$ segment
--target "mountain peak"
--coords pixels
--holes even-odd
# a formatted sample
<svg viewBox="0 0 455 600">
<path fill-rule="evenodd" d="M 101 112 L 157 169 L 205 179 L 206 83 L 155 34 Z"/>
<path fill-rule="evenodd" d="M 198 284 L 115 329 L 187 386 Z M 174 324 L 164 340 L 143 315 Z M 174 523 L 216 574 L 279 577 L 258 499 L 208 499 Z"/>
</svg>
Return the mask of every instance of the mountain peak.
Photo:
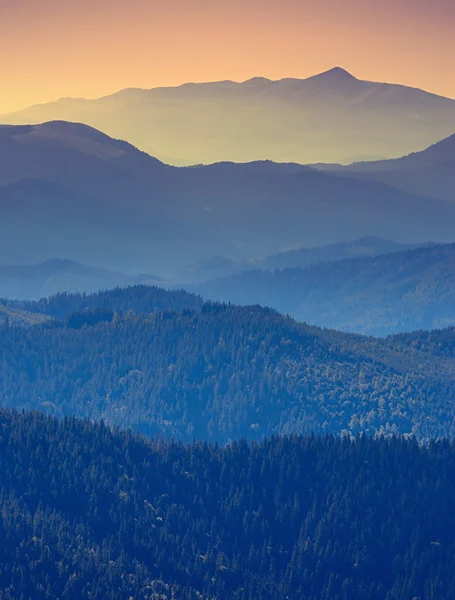
<svg viewBox="0 0 455 600">
<path fill-rule="evenodd" d="M 315 80 L 324 80 L 337 82 L 350 81 L 357 81 L 359 80 L 346 70 L 340 67 L 336 66 L 327 71 L 323 72 L 319 74 L 309 78 Z"/>
<path fill-rule="evenodd" d="M 249 79 L 243 82 L 243 85 L 252 85 L 252 86 L 256 85 L 267 84 L 271 83 L 271 80 L 267 78 L 258 76 Z"/>
</svg>

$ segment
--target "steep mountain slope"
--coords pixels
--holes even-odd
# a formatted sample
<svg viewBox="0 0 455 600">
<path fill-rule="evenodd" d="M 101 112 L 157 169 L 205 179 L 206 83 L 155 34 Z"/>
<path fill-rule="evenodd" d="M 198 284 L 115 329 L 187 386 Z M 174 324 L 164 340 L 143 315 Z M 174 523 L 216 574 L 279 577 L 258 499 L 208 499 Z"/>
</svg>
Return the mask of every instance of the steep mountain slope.
<svg viewBox="0 0 455 600">
<path fill-rule="evenodd" d="M 336 262 L 351 258 L 382 255 L 413 248 L 413 245 L 400 243 L 372 236 L 366 236 L 357 240 L 310 248 L 301 248 L 280 253 L 262 258 L 246 260 L 235 260 L 222 257 L 215 257 L 181 269 L 172 277 L 179 282 L 204 282 L 211 279 L 226 277 L 246 271 L 250 271 L 254 269 L 269 270 L 303 267 L 325 262 Z"/>
<path fill-rule="evenodd" d="M 120 272 L 116 272 L 83 265 L 70 260 L 58 259 L 52 259 L 39 264 L 27 266 L 6 266 L 0 265 L 0 297 L 17 298 L 22 299 L 35 300 L 61 292 L 81 292 L 88 293 L 119 286 L 124 287 L 142 282 L 153 283 L 159 282 L 158 278 L 151 275 L 130 276 Z"/>
<path fill-rule="evenodd" d="M 161 277 L 177 267 L 219 255 L 229 258 L 247 258 L 266 255 L 297 245 L 321 245 L 373 235 L 411 243 L 430 240 L 452 241 L 455 228 L 455 207 L 419 196 L 412 196 L 378 183 L 352 180 L 296 165 L 280 165 L 268 162 L 245 164 L 222 163 L 207 167 L 179 168 L 166 166 L 129 145 L 110 138 L 84 125 L 68 123 L 47 123 L 36 127 L 0 127 L 0 254 L 8 264 L 30 264 L 57 256 L 114 269 L 151 272 Z"/>
<path fill-rule="evenodd" d="M 424 328 L 444 327 L 455 324 L 455 244 L 440 246 L 433 246 L 370 258 L 363 258 L 318 265 L 304 269 L 298 268 L 271 272 L 251 271 L 231 277 L 188 286 L 192 290 L 211 300 L 231 301 L 237 304 L 260 304 L 273 307 L 300 320 L 323 326 L 362 333 L 381 335 Z"/>
<path fill-rule="evenodd" d="M 318 165 L 318 167 L 331 172 L 361 179 L 372 180 L 388 184 L 408 192 L 425 195 L 430 193 L 432 197 L 437 198 L 455 203 L 455 134 L 422 151 L 410 154 L 399 159 L 356 163 L 345 167 L 338 165 Z"/>
<path fill-rule="evenodd" d="M 98 305 L 96 312 L 84 311 L 57 322 L 30 328 L 0 328 L 0 404 L 5 407 L 37 409 L 59 415 L 73 415 L 104 420 L 112 424 L 131 427 L 148 435 L 159 434 L 185 440 L 206 439 L 224 442 L 244 436 L 252 440 L 279 433 L 323 432 L 328 433 L 388 432 L 413 433 L 420 439 L 455 434 L 455 329 L 383 340 L 323 330 L 297 323 L 270 310 L 261 308 L 207 305 L 196 311 L 184 310 L 180 313 L 164 311 L 147 316 L 119 315 Z"/>
<path fill-rule="evenodd" d="M 236 442 L 224 448 L 199 444 L 150 443 L 127 432 L 110 431 L 105 425 L 68 419 L 61 422 L 35 414 L 22 415 L 0 411 L 0 563 L 0 588 L 7 599 L 60 600 L 123 600 L 130 597 L 139 600 L 249 600 L 302 600 L 383 600 L 403 598 L 450 600 L 455 596 L 454 447 L 445 442 L 433 442 L 429 448 L 417 445 L 413 440 L 390 439 L 275 438 L 253 446 Z"/>
<path fill-rule="evenodd" d="M 3 116 L 0 121 L 12 124 L 27 124 L 59 119 L 84 122 L 113 136 L 125 139 L 162 160 L 174 164 L 197 164 L 229 160 L 241 162 L 268 159 L 283 162 L 349 162 L 377 157 L 396 157 L 425 147 L 454 132 L 455 126 L 455 101 L 405 86 L 360 81 L 341 68 L 336 68 L 305 80 L 289 79 L 274 81 L 258 77 L 242 83 L 227 81 L 197 84 L 190 83 L 176 88 L 140 89 L 127 89 L 97 100 L 65 99 L 49 104 L 35 106 L 15 114 Z"/>
</svg>

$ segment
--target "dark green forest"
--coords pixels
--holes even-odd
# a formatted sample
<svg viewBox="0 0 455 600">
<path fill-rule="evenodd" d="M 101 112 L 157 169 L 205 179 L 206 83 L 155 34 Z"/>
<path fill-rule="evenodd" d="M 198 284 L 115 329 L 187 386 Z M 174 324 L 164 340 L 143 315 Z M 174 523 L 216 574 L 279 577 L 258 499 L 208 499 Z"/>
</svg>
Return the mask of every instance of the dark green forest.
<svg viewBox="0 0 455 600">
<path fill-rule="evenodd" d="M 37 409 L 59 416 L 70 415 L 100 419 L 117 426 L 128 426 L 146 435 L 161 434 L 185 441 L 203 439 L 224 442 L 242 437 L 257 439 L 276 434 L 307 433 L 411 433 L 421 440 L 455 434 L 455 329 L 376 339 L 310 327 L 265 308 L 201 304 L 199 298 L 161 290 L 159 308 L 171 307 L 149 314 L 134 314 L 132 310 L 145 313 L 157 306 L 155 288 L 138 287 L 90 296 L 58 296 L 40 304 L 42 312 L 64 318 L 28 328 L 3 326 L 0 330 L 0 405 L 11 408 Z M 186 301 L 196 304 L 197 310 L 186 308 L 176 313 L 172 307 L 182 307 Z"/>
<path fill-rule="evenodd" d="M 157 440 L 150 442 L 130 432 L 111 431 L 106 425 L 66 418 L 61 421 L 35 413 L 21 414 L 0 410 L 0 599 L 5 600 L 125 599 L 238 600 L 452 600 L 455 596 L 455 445 L 442 440 L 422 447 L 414 439 L 357 437 L 275 437 L 257 444 L 239 440 L 222 448 L 202 442 L 185 445 Z"/>
</svg>

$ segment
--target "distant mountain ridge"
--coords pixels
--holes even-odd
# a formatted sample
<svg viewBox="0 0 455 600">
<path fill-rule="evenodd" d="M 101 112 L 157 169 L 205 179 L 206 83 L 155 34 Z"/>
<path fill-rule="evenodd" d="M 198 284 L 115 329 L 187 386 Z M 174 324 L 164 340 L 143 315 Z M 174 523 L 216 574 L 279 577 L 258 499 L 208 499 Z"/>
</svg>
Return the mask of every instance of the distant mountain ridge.
<svg viewBox="0 0 455 600">
<path fill-rule="evenodd" d="M 0 121 L 12 124 L 34 124 L 52 120 L 80 121 L 99 129 L 114 137 L 124 139 L 165 162 L 182 165 L 227 161 L 244 162 L 269 159 L 279 162 L 315 163 L 320 162 L 350 162 L 373 156 L 392 158 L 423 148 L 451 134 L 455 129 L 455 100 L 400 85 L 380 83 L 359 80 L 342 68 L 338 67 L 305 79 L 288 78 L 274 81 L 258 76 L 242 83 L 227 81 L 203 83 L 188 83 L 174 88 L 128 89 L 94 100 L 64 98 L 52 103 L 34 106 L 22 111 L 0 117 Z"/>
<path fill-rule="evenodd" d="M 429 198 L 413 196 L 379 183 L 360 181 L 294 164 L 277 164 L 269 161 L 244 164 L 221 163 L 203 167 L 179 168 L 168 166 L 127 144 L 111 138 L 85 125 L 53 122 L 30 127 L 12 126 L 0 128 L 0 263 L 30 264 L 63 255 L 82 264 L 94 264 L 116 271 L 151 272 L 165 280 L 169 271 L 216 256 L 239 260 L 273 254 L 289 247 L 325 245 L 372 235 L 413 244 L 429 240 L 440 242 L 452 241 L 455 228 L 455 207 Z"/>
<path fill-rule="evenodd" d="M 337 165 L 313 165 L 322 170 L 360 179 L 382 182 L 393 186 L 412 194 L 430 195 L 436 198 L 455 203 L 455 133 L 422 151 L 412 153 L 398 159 L 366 162 L 357 162 L 347 166 Z"/>
<path fill-rule="evenodd" d="M 0 297 L 6 297 L 10 299 L 34 300 L 53 295 L 59 292 L 83 292 L 88 293 L 119 286 L 124 287 L 141 283 L 158 283 L 160 280 L 152 275 L 145 274 L 136 276 L 83 265 L 68 259 L 53 258 L 35 265 L 19 266 L 8 266 L 0 265 Z"/>
<path fill-rule="evenodd" d="M 351 258 L 373 256 L 392 253 L 413 248 L 415 245 L 396 242 L 372 236 L 365 236 L 357 240 L 342 242 L 326 246 L 321 246 L 291 250 L 262 258 L 246 260 L 230 260 L 223 257 L 215 257 L 181 269 L 174 277 L 182 284 L 190 282 L 204 282 L 210 279 L 229 276 L 243 272 L 257 269 L 264 270 L 286 269 L 300 267 L 304 267 L 320 263 L 331 262 L 337 262 Z M 432 245 L 428 244 L 416 244 L 420 247 Z"/>
<path fill-rule="evenodd" d="M 185 287 L 213 301 L 228 301 L 241 305 L 257 304 L 272 307 L 299 320 L 326 327 L 372 335 L 383 335 L 419 329 L 431 329 L 455 325 L 455 244 L 432 246 L 373 257 L 358 258 L 337 262 L 271 272 L 259 271 L 246 272 L 226 278 Z"/>
</svg>

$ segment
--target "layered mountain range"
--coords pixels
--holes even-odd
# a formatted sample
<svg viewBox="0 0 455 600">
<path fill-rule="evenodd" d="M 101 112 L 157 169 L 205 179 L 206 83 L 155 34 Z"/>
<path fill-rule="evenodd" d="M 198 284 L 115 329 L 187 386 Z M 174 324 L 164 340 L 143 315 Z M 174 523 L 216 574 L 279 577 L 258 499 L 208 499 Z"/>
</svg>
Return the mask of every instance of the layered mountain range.
<svg viewBox="0 0 455 600">
<path fill-rule="evenodd" d="M 413 244 L 430 240 L 442 242 L 452 241 L 455 228 L 455 205 L 418 195 L 412 195 L 382 183 L 359 180 L 298 165 L 263 162 L 244 164 L 222 163 L 204 167 L 180 168 L 168 166 L 124 142 L 113 139 L 86 125 L 63 122 L 51 122 L 34 126 L 2 126 L 0 130 L 0 255 L 7 257 L 6 264 L 31 264 L 58 256 L 113 269 L 152 272 L 164 278 L 170 270 L 219 255 L 237 259 L 265 256 L 287 248 L 322 245 L 373 235 Z"/>
<path fill-rule="evenodd" d="M 65 99 L 1 118 L 0 164 L 0 600 L 140 599 L 147 600 L 452 600 L 455 596 L 455 443 L 455 384 L 455 101 L 415 89 L 359 80 L 339 67 L 308 79 L 228 81 L 149 90 L 129 89 L 99 100 Z"/>
<path fill-rule="evenodd" d="M 382 335 L 419 329 L 430 329 L 455 325 L 455 244 L 430 246 L 372 257 L 357 258 L 336 262 L 321 263 L 303 268 L 299 267 L 271 271 L 251 270 L 233 276 L 187 286 L 191 290 L 215 301 L 228 301 L 237 304 L 259 304 L 272 307 L 299 320 L 327 327 L 373 335 Z"/>
<path fill-rule="evenodd" d="M 254 270 L 271 271 L 278 269 L 287 269 L 299 267 L 305 267 L 321 263 L 336 262 L 351 258 L 370 257 L 397 252 L 416 247 L 411 244 L 405 244 L 373 236 L 363 236 L 362 238 L 345 242 L 339 242 L 325 246 L 319 246 L 307 248 L 298 248 L 259 258 L 240 260 L 228 259 L 224 257 L 216 257 L 191 265 L 187 265 L 173 274 L 173 279 L 184 286 L 189 283 L 206 282 L 210 280 Z M 419 243 L 419 247 L 431 246 L 431 243 Z"/>
<path fill-rule="evenodd" d="M 319 162 L 343 162 L 398 157 L 430 145 L 455 132 L 455 101 L 409 87 L 360 80 L 341 68 L 337 67 L 327 72 L 305 79 L 285 79 L 274 81 L 259 77 L 240 83 L 229 81 L 196 84 L 190 83 L 175 88 L 139 89 L 126 89 L 112 95 L 94 100 L 65 98 L 49 104 L 35 106 L 20 112 L 0 117 L 0 122 L 12 124 L 36 124 L 52 120 L 62 120 L 82 122 L 101 130 L 114 137 L 127 140 L 146 152 L 168 163 L 183 165 L 224 161 L 251 161 L 267 159 L 282 162 L 314 163 Z"/>
</svg>

